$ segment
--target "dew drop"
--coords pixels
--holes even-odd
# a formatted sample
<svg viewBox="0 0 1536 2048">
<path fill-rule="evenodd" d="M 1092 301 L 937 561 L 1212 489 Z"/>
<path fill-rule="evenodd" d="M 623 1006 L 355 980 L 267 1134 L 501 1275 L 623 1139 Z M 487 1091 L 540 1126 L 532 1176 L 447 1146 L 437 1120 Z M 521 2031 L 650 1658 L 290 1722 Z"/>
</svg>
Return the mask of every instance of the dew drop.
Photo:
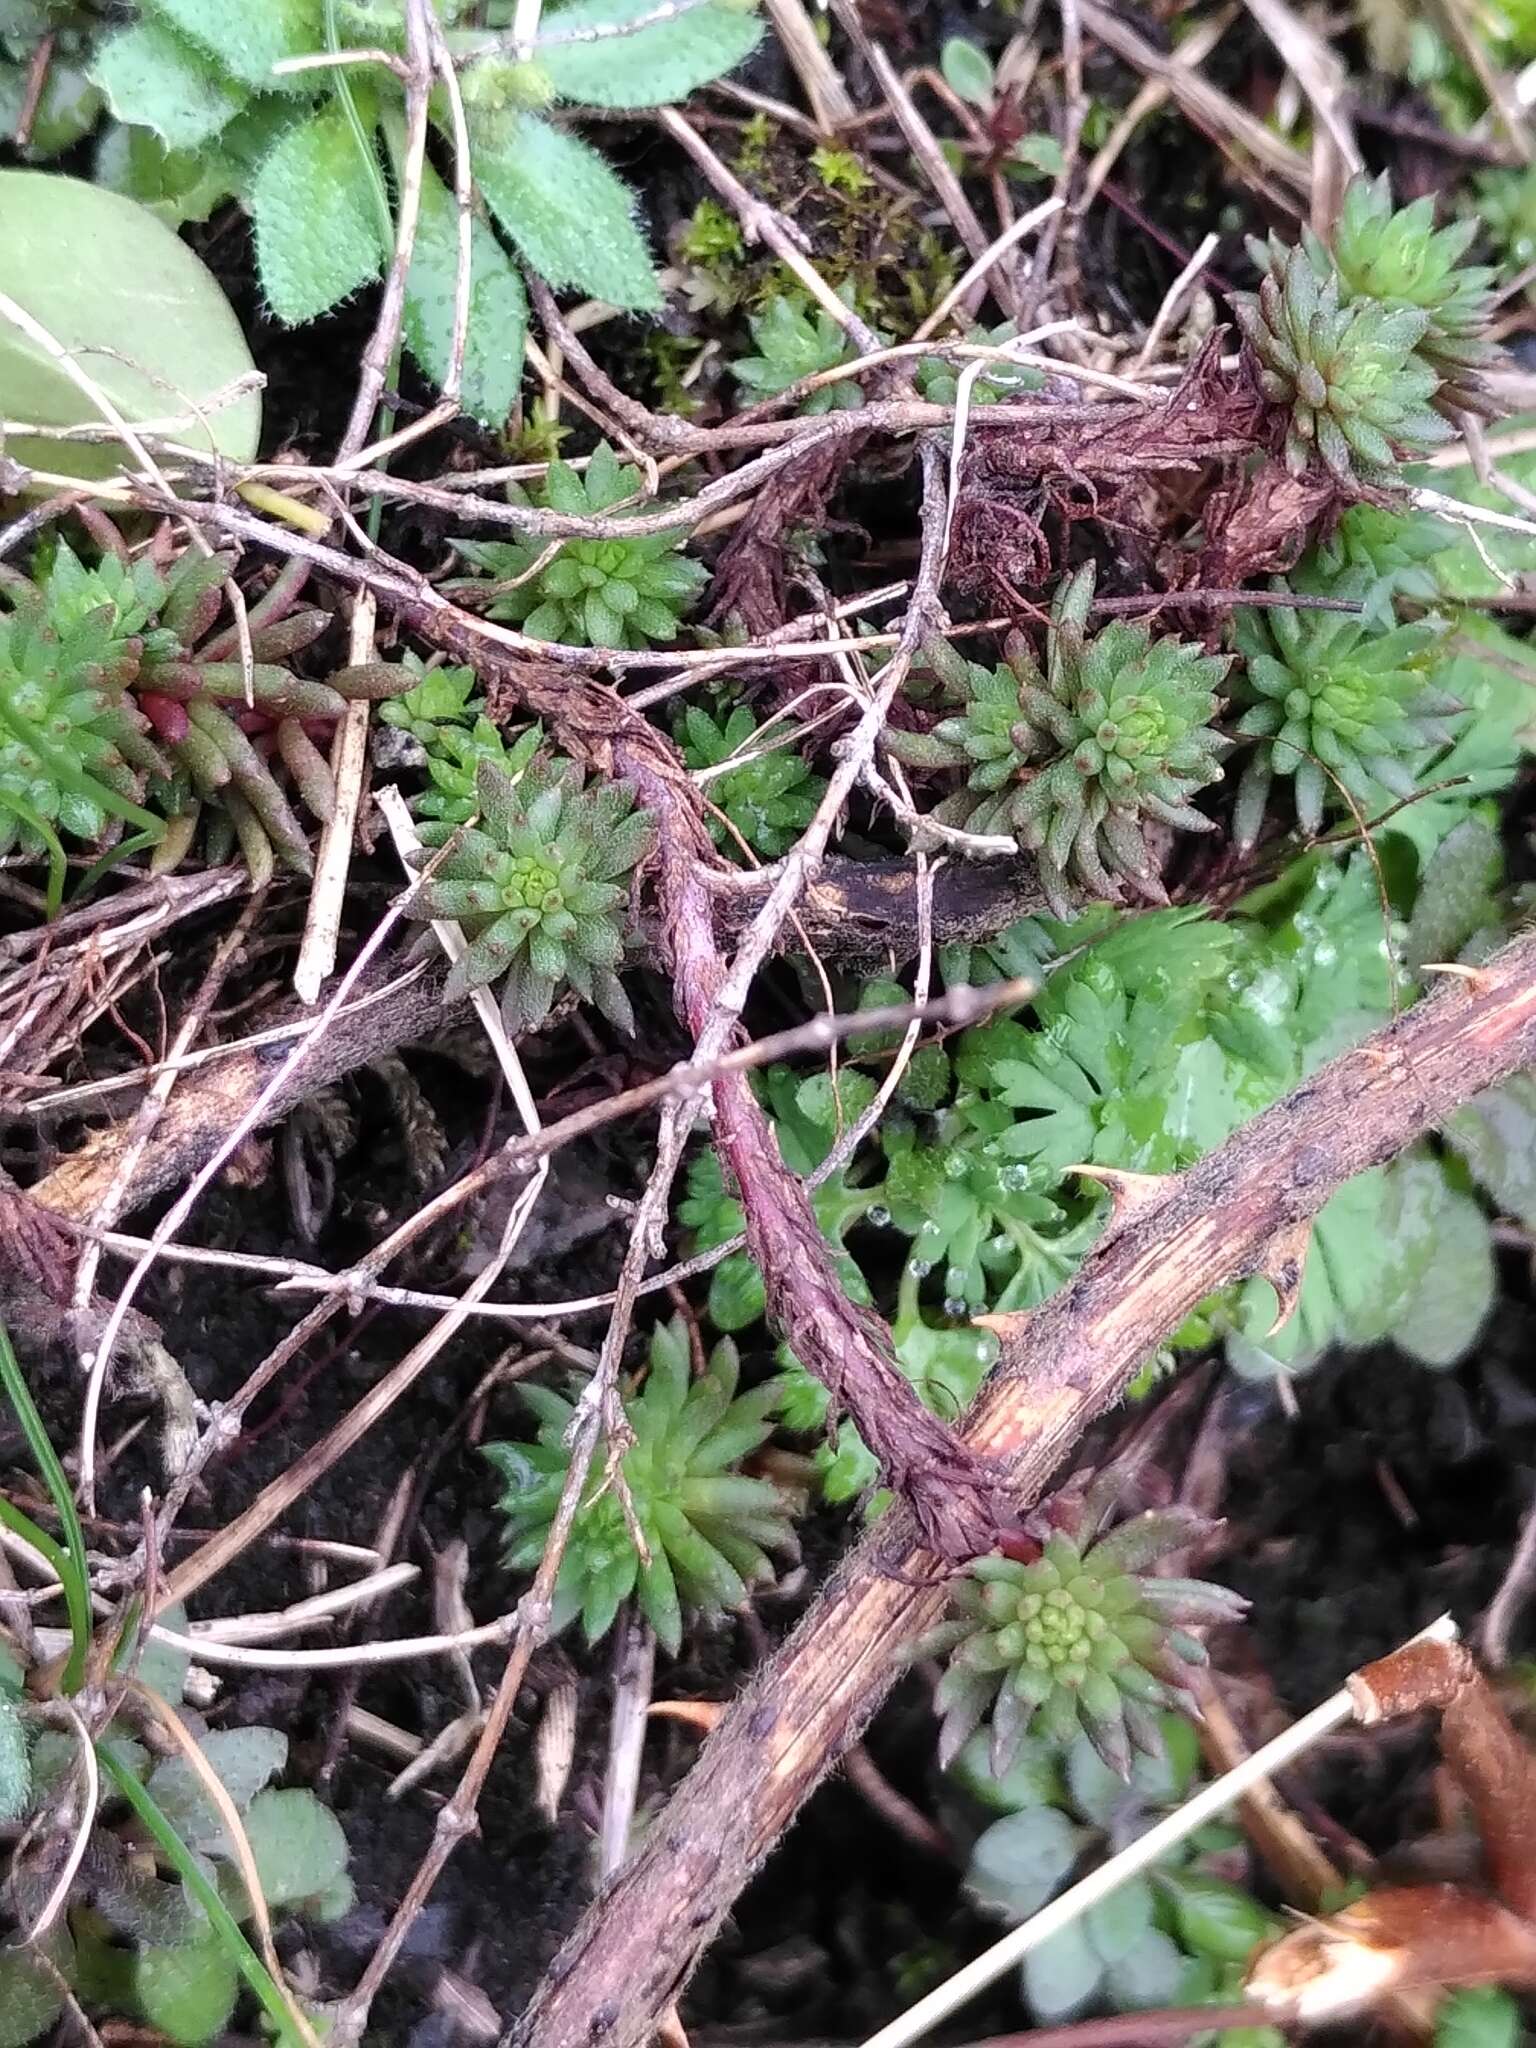
<svg viewBox="0 0 1536 2048">
<path fill-rule="evenodd" d="M 867 1221 L 876 1228 L 884 1228 L 889 1226 L 891 1222 L 891 1213 L 884 1205 L 874 1205 L 867 1211 Z"/>
</svg>

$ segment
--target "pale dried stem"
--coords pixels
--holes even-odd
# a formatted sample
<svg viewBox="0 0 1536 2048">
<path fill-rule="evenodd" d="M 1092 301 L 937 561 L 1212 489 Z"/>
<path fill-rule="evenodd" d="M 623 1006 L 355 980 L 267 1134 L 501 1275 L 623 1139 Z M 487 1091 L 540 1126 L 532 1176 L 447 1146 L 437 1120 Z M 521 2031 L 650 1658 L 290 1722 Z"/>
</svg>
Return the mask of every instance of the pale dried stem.
<svg viewBox="0 0 1536 2048">
<path fill-rule="evenodd" d="M 405 146 L 397 201 L 394 248 L 373 330 L 361 358 L 359 381 L 348 423 L 336 457 L 339 462 L 355 455 L 367 441 L 401 335 L 407 281 L 416 239 L 428 132 L 429 100 L 434 69 L 429 20 L 432 10 L 428 0 L 405 0 Z"/>
<path fill-rule="evenodd" d="M 783 49 L 813 110 L 817 130 L 828 136 L 855 118 L 857 111 L 841 76 L 822 43 L 801 0 L 766 0 L 766 10 Z"/>
<path fill-rule="evenodd" d="M 322 828 L 303 937 L 292 980 L 299 1001 L 312 1006 L 334 969 L 366 767 L 370 704 L 364 698 L 349 703 L 334 732 L 330 763 L 334 788 L 333 812 Z M 354 666 L 373 659 L 376 604 L 371 592 L 365 589 L 353 595 L 348 659 Z"/>
<path fill-rule="evenodd" d="M 853 0 L 832 0 L 837 18 L 873 74 L 903 136 L 973 261 L 979 263 L 993 244 L 935 137 L 885 50 L 870 37 Z M 992 274 L 992 291 L 1010 318 L 1017 318 L 1020 310 L 1019 291 L 1008 268 Z"/>
<path fill-rule="evenodd" d="M 654 1633 L 642 1613 L 626 1612 L 615 1632 L 613 1699 L 599 1833 L 599 1874 L 605 1878 L 618 1869 L 626 1858 L 638 1793 L 645 1731 L 653 1681 L 656 1645 Z"/>
</svg>

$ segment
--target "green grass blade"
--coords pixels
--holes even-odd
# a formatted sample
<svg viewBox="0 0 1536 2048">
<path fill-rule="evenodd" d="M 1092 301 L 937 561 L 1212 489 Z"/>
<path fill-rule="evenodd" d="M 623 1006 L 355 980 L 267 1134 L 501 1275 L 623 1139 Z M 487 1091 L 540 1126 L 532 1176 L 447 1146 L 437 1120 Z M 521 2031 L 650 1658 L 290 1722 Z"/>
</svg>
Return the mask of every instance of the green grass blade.
<svg viewBox="0 0 1536 2048">
<path fill-rule="evenodd" d="M 39 1415 L 4 1326 L 0 1324 L 0 1377 L 61 1523 L 64 1542 L 59 1546 L 29 1522 L 24 1530 L 11 1518 L 21 1513 L 5 1502 L 7 1522 L 34 1543 L 39 1538 L 52 1549 L 44 1551 L 62 1581 L 73 1644 L 61 1682 L 65 1694 L 73 1694 L 83 1685 L 91 1635 L 91 1617 L 85 1541 L 69 1483 Z"/>
</svg>

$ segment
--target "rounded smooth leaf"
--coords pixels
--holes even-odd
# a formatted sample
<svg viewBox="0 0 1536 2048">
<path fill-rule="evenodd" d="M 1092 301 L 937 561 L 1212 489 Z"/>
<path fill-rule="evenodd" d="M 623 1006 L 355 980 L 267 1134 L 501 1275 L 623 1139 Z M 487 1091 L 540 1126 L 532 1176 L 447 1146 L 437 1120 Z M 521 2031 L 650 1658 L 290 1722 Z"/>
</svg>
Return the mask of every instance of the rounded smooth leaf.
<svg viewBox="0 0 1536 2048">
<path fill-rule="evenodd" d="M 1433 1246 L 1393 1335 L 1395 1343 L 1421 1364 L 1434 1368 L 1450 1367 L 1467 1353 L 1493 1306 L 1497 1284 L 1490 1225 L 1481 1208 L 1469 1197 L 1452 1192 L 1441 1203 Z"/>
<path fill-rule="evenodd" d="M 1225 1962 L 1244 1962 L 1271 1930 L 1271 1918 L 1250 1894 L 1220 1878 L 1189 1872 L 1162 1874 L 1161 1879 L 1171 1900 L 1178 1934 L 1187 1950 Z"/>
<path fill-rule="evenodd" d="M 1084 1929 L 1095 1952 L 1106 1966 L 1118 1964 L 1131 1955 L 1153 1929 L 1156 1900 L 1150 1883 L 1145 1878 L 1131 1878 L 1117 1887 L 1115 1891 L 1089 1909 L 1083 1920 Z"/>
<path fill-rule="evenodd" d="M 308 1790 L 300 1788 L 260 1792 L 242 1817 L 265 1900 L 271 1909 L 327 1895 L 346 1870 L 348 1852 L 345 1835 L 334 1815 Z"/>
<path fill-rule="evenodd" d="M 244 335 L 214 277 L 172 229 L 127 198 L 80 180 L 42 171 L 0 170 L 0 288 L 70 355 L 130 423 L 187 414 L 176 438 L 245 463 L 256 454 L 261 420 L 259 398 L 251 391 L 209 413 L 215 394 L 255 368 Z M 8 418 L 56 427 L 100 422 L 105 415 L 42 344 L 0 314 L 0 382 Z M 8 440 L 6 455 L 28 466 L 83 477 L 107 476 L 133 464 L 126 450 L 112 443 L 67 443 L 15 435 Z"/>
<path fill-rule="evenodd" d="M 1152 1927 L 1131 1950 L 1106 1967 L 1106 1985 L 1115 2007 L 1124 2010 L 1152 2009 L 1176 2003 L 1187 1965 L 1186 1959 L 1170 1936 Z"/>
<path fill-rule="evenodd" d="M 546 12 L 533 55 L 558 97 L 595 106 L 642 108 L 675 102 L 746 60 L 762 37 L 762 25 L 755 15 L 735 6 L 705 4 L 660 20 L 652 0 L 574 0 L 574 4 Z"/>
<path fill-rule="evenodd" d="M 136 1997 L 145 2019 L 173 2042 L 191 2048 L 212 2040 L 226 2025 L 234 2009 L 240 1983 L 237 1967 L 220 1941 L 212 1936 L 203 1941 L 179 1946 L 145 1949 L 135 1958 L 134 1983 Z"/>
<path fill-rule="evenodd" d="M 295 326 L 319 316 L 381 273 L 385 260 L 376 195 L 368 161 L 345 115 L 333 106 L 295 123 L 274 144 L 252 178 L 247 202 L 254 221 L 259 279 L 276 317 Z M 375 162 L 372 173 L 383 177 Z"/>
<path fill-rule="evenodd" d="M 83 139 L 95 125 L 104 104 L 99 90 L 76 65 L 62 60 L 56 53 L 49 65 L 41 93 L 35 100 L 28 143 L 18 151 L 24 162 L 37 163 L 53 159 Z M 0 129 L 11 136 L 18 130 L 29 90 L 28 68 L 20 65 L 0 65 Z M 0 24 L 4 21 L 4 9 L 0 6 Z"/>
<path fill-rule="evenodd" d="M 1093 2000 L 1104 1978 L 1104 1968 L 1080 1924 L 1070 1923 L 1027 1955 L 1021 1968 L 1021 1982 L 1025 1998 L 1036 2019 L 1046 2025 L 1076 2017 Z"/>
<path fill-rule="evenodd" d="M 980 46 L 963 37 L 949 37 L 941 48 L 940 67 L 945 80 L 959 97 L 980 108 L 989 108 L 995 96 L 995 71 L 990 57 Z"/>
<path fill-rule="evenodd" d="M 634 217 L 635 197 L 598 154 L 577 137 L 530 113 L 470 120 L 475 178 L 493 214 L 527 261 L 549 284 L 578 288 L 623 310 L 656 311 L 663 301 L 649 252 Z"/>
<path fill-rule="evenodd" d="M 989 1827 L 978 1839 L 972 1851 L 965 1881 L 967 1891 L 980 1908 L 1013 1922 L 1025 1920 L 1052 1896 L 1073 1868 L 1084 1838 L 1083 1832 L 1056 1808 L 1037 1807 L 1006 1816 Z"/>
<path fill-rule="evenodd" d="M 999 1777 L 990 1769 L 990 1735 L 981 1729 L 968 1740 L 950 1768 L 950 1775 L 979 1803 L 1005 1814 L 1057 1803 L 1062 1793 L 1058 1751 L 1055 1745 L 1027 1736 L 1023 1739 L 1008 1771 Z"/>
</svg>

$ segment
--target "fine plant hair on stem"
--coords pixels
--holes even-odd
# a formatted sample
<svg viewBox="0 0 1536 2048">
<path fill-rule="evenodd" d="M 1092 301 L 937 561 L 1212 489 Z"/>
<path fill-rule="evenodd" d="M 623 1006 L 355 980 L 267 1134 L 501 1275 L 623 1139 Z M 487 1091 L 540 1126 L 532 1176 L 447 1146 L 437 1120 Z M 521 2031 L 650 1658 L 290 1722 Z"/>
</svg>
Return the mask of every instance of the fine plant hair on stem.
<svg viewBox="0 0 1536 2048">
<path fill-rule="evenodd" d="M 970 1446 L 1000 1461 L 1015 1510 L 1033 1504 L 1087 1425 L 1113 1403 L 1161 1339 L 1211 1290 L 1267 1268 L 1269 1247 L 1307 1222 L 1342 1182 L 1394 1156 L 1467 1099 L 1536 1060 L 1536 936 L 1527 935 L 1317 1072 L 1188 1171 L 1154 1184 L 1111 1227 L 1069 1285 L 1028 1315 L 997 1319 L 1003 1355 L 963 1428 Z M 859 1545 L 789 1639 L 733 1703 L 636 1857 L 596 1899 L 504 2044 L 521 2048 L 642 2048 L 742 1888 L 813 1789 L 860 1734 L 898 1673 L 903 1651 L 943 1614 L 945 1568 L 920 1546 L 909 1509 L 895 1509 Z"/>
</svg>

